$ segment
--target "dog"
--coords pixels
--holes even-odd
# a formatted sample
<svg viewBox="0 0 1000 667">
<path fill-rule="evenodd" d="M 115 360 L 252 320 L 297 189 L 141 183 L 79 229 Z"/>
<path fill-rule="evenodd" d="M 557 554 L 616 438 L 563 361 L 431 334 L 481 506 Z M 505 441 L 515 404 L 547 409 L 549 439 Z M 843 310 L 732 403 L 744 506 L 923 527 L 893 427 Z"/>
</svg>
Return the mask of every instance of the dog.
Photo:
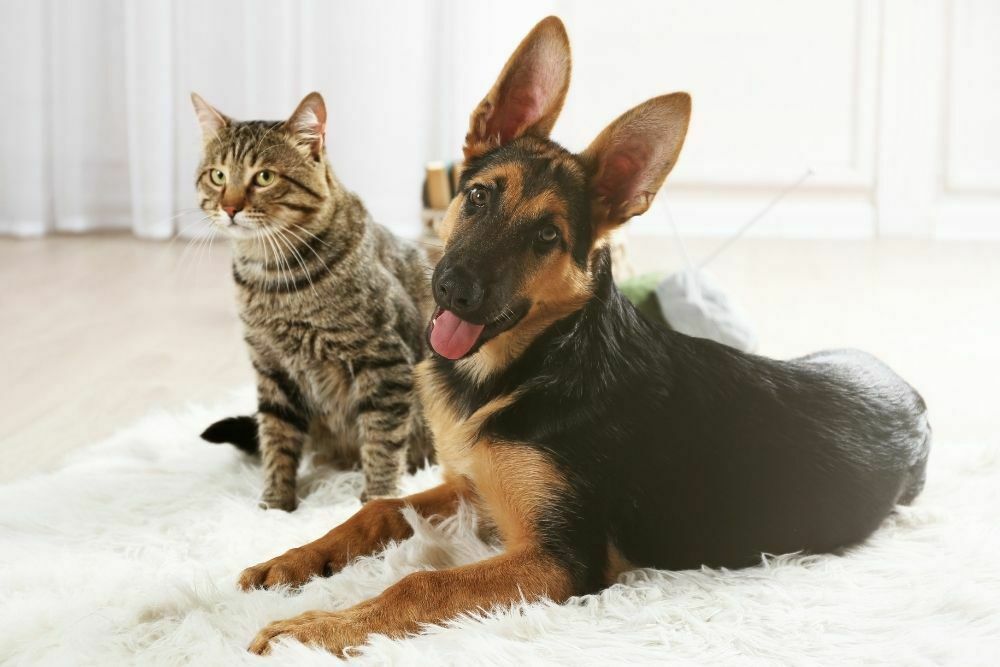
<svg viewBox="0 0 1000 667">
<path fill-rule="evenodd" d="M 603 589 L 629 568 L 741 567 L 759 562 L 762 553 L 831 552 L 858 543 L 872 533 L 897 504 L 911 502 L 923 487 L 930 440 L 925 404 L 917 392 L 879 361 L 861 352 L 832 351 L 780 362 L 672 331 L 647 321 L 618 291 L 612 279 L 607 234 L 645 211 L 681 153 L 692 105 L 684 92 L 653 98 L 618 117 L 580 154 L 572 154 L 548 138 L 569 87 L 569 43 L 561 21 L 551 16 L 537 25 L 512 54 L 495 85 L 471 116 L 459 191 L 444 220 L 445 250 L 431 281 L 437 308 L 427 331 L 433 354 L 418 369 L 419 388 L 444 474 L 441 486 L 401 499 L 378 499 L 318 540 L 243 572 L 242 588 L 300 584 L 412 533 L 399 511 L 408 504 L 424 517 L 450 515 L 466 500 L 494 525 L 505 551 L 489 560 L 453 569 L 412 573 L 374 599 L 339 612 L 313 612 L 265 627 L 249 648 L 263 654 L 278 638 L 292 638 L 340 652 L 376 632 L 396 638 L 463 613 L 540 598 L 558 601 Z"/>
</svg>

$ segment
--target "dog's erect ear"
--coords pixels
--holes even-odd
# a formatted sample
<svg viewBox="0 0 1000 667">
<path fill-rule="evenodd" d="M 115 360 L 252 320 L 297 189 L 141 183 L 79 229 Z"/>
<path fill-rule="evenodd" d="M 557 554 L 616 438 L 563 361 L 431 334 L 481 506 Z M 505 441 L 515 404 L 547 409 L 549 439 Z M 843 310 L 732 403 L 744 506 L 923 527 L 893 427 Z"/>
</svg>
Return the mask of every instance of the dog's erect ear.
<svg viewBox="0 0 1000 667">
<path fill-rule="evenodd" d="M 602 131 L 581 156 L 595 169 L 591 185 L 595 200 L 594 218 L 599 234 L 647 210 L 660 187 L 676 162 L 686 136 L 691 109 L 690 95 L 679 92 L 648 100 L 623 114 Z"/>
<path fill-rule="evenodd" d="M 295 139 L 297 144 L 314 159 L 319 159 L 323 151 L 327 116 L 325 103 L 320 93 L 312 92 L 303 99 L 289 119 L 285 122 L 285 126 Z"/>
<path fill-rule="evenodd" d="M 226 116 L 210 105 L 196 93 L 192 92 L 191 99 L 199 121 L 202 131 L 204 140 L 207 141 L 215 137 L 219 130 L 231 123 L 231 119 Z"/>
<path fill-rule="evenodd" d="M 493 87 L 471 115 L 469 132 L 466 136 L 464 151 L 466 160 L 479 156 L 491 149 L 509 142 L 523 135 L 547 137 L 556 121 L 566 96 L 570 79 L 571 61 L 569 42 L 563 23 L 556 16 L 550 16 L 538 23 L 522 41 L 507 62 Z"/>
</svg>

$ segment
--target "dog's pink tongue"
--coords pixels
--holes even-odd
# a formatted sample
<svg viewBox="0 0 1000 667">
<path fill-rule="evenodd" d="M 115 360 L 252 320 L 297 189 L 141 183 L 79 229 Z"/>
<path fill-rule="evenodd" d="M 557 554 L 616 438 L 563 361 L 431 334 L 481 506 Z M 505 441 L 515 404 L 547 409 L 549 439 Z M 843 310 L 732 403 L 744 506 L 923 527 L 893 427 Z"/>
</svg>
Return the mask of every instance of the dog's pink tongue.
<svg viewBox="0 0 1000 667">
<path fill-rule="evenodd" d="M 477 325 L 462 320 L 450 311 L 444 310 L 437 317 L 432 327 L 430 338 L 430 344 L 439 355 L 452 360 L 460 359 L 468 353 L 476 343 L 485 325 Z"/>
</svg>

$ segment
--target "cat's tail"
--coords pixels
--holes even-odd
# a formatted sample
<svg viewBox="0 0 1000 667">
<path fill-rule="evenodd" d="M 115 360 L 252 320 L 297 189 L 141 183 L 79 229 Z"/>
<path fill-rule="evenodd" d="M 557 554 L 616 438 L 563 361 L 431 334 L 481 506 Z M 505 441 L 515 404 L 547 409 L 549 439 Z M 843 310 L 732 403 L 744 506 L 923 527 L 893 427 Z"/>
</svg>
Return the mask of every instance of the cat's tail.
<svg viewBox="0 0 1000 667">
<path fill-rule="evenodd" d="M 237 416 L 223 419 L 212 424 L 201 434 L 201 438 L 209 442 L 218 444 L 223 443 L 229 443 L 247 454 L 257 454 L 260 450 L 256 420 L 254 416 Z"/>
</svg>

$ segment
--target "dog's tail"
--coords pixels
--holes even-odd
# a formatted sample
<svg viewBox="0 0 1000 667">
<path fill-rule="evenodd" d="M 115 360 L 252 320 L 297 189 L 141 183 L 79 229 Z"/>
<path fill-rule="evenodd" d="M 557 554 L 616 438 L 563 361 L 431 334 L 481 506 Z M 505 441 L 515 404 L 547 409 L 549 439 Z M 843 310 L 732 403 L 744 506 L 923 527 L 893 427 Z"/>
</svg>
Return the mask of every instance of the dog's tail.
<svg viewBox="0 0 1000 667">
<path fill-rule="evenodd" d="M 237 416 L 223 419 L 212 424 L 201 434 L 201 438 L 212 443 L 228 443 L 248 454 L 257 454 L 260 450 L 256 418 L 252 416 Z"/>
</svg>

